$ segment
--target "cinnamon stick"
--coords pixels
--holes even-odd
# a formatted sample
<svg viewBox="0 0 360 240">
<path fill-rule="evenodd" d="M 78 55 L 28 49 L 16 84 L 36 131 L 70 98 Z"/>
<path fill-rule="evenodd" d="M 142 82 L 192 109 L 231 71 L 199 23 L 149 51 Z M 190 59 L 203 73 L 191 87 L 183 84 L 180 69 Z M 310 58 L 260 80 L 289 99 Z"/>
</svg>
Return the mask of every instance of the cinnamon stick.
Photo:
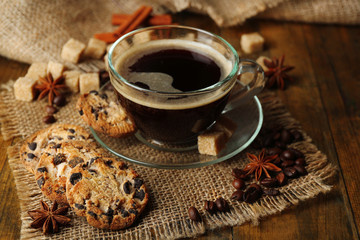
<svg viewBox="0 0 360 240">
<path fill-rule="evenodd" d="M 160 25 L 168 25 L 172 23 L 172 19 L 171 15 L 167 14 L 162 14 L 164 15 L 155 15 L 150 18 L 149 17 L 148 24 L 153 26 Z"/>
<path fill-rule="evenodd" d="M 114 31 L 114 34 L 118 36 L 116 37 L 120 37 L 124 32 L 135 20 L 139 18 L 139 16 L 149 7 L 143 6 L 142 6 L 138 9 L 124 22 Z"/>
<path fill-rule="evenodd" d="M 135 18 L 133 22 L 124 30 L 122 34 L 125 34 L 132 31 L 138 27 L 138 26 L 144 22 L 151 13 L 152 11 L 152 7 L 145 7 L 145 8 L 140 14 L 137 18 Z"/>
<path fill-rule="evenodd" d="M 94 38 L 101 40 L 107 43 L 112 43 L 114 42 L 119 38 L 115 36 L 113 32 L 107 32 L 105 33 L 100 33 L 94 34 Z"/>
</svg>

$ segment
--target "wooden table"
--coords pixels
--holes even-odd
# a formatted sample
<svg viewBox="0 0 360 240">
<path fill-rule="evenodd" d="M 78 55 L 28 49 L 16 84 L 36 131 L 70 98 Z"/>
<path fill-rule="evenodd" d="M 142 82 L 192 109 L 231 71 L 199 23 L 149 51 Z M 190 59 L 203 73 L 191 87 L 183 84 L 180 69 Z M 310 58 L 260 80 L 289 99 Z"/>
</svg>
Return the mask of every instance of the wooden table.
<svg viewBox="0 0 360 240">
<path fill-rule="evenodd" d="M 259 226 L 248 224 L 240 226 L 224 228 L 207 233 L 198 239 L 344 239 L 359 239 L 360 215 L 360 71 L 360 28 L 352 26 L 318 25 L 295 23 L 276 22 L 261 20 L 252 20 L 241 26 L 229 28 L 218 28 L 208 17 L 185 13 L 175 15 L 177 23 L 201 28 L 218 34 L 227 40 L 239 51 L 239 39 L 242 33 L 257 31 L 266 39 L 266 48 L 262 55 L 271 56 L 277 56 L 286 55 L 286 62 L 297 67 L 290 73 L 296 80 L 288 86 L 285 91 L 274 90 L 286 105 L 293 117 L 297 119 L 319 149 L 327 155 L 330 162 L 339 168 L 338 182 L 331 193 L 317 197 L 285 211 L 279 215 L 272 216 L 262 220 Z M 20 226 L 19 203 L 13 177 L 6 156 L 6 148 L 19 139 L 12 139 L 5 142 L 0 135 L 0 239 L 17 239 L 20 235 Z M 0 57 L 0 83 L 25 75 L 28 65 Z M 256 58 L 259 54 L 246 57 Z"/>
</svg>

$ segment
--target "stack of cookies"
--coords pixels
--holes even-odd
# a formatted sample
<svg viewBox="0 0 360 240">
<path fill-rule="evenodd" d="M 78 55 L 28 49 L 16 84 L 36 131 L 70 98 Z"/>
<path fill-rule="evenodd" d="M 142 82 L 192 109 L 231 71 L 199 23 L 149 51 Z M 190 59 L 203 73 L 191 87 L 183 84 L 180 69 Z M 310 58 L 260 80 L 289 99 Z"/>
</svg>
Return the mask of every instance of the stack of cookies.
<svg viewBox="0 0 360 240">
<path fill-rule="evenodd" d="M 135 171 L 130 168 L 124 163 L 111 157 L 100 147 L 94 141 L 85 129 L 79 126 L 67 124 L 57 124 L 35 133 L 24 142 L 20 150 L 20 157 L 26 169 L 33 174 L 40 189 L 47 198 L 58 203 L 70 205 L 77 215 L 86 217 L 89 224 L 98 228 L 115 230 L 125 228 L 131 225 L 145 208 L 148 200 L 148 194 L 144 184 Z"/>
</svg>

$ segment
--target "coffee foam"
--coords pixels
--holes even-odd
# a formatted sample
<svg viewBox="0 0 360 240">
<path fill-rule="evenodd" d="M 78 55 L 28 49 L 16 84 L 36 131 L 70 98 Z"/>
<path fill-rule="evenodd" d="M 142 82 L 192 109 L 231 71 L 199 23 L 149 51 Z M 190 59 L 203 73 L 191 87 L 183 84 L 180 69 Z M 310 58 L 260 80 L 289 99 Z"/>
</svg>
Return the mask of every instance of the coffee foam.
<svg viewBox="0 0 360 240">
<path fill-rule="evenodd" d="M 188 40 L 175 39 L 171 40 L 158 40 L 144 43 L 133 47 L 121 53 L 121 55 L 117 58 L 113 64 L 118 73 L 126 79 L 131 79 L 131 73 L 128 68 L 135 63 L 137 59 L 138 59 L 145 55 L 165 49 L 180 49 L 192 51 L 209 57 L 221 68 L 221 80 L 228 76 L 232 69 L 232 63 L 223 56 L 220 52 L 205 44 Z M 226 91 L 218 90 L 207 96 L 187 98 L 176 98 L 176 96 L 170 100 L 167 97 L 162 100 L 156 97 L 151 95 L 151 93 L 142 95 L 142 94 L 129 93 L 132 92 L 125 89 L 128 87 L 120 87 L 120 84 L 112 80 L 112 83 L 116 90 L 125 97 L 132 101 L 145 106 L 162 109 L 183 109 L 199 107 L 214 101 L 222 97 L 229 92 L 230 88 L 226 88 Z M 169 92 L 174 92 L 169 88 Z M 165 91 L 167 89 L 161 89 L 161 91 Z"/>
</svg>

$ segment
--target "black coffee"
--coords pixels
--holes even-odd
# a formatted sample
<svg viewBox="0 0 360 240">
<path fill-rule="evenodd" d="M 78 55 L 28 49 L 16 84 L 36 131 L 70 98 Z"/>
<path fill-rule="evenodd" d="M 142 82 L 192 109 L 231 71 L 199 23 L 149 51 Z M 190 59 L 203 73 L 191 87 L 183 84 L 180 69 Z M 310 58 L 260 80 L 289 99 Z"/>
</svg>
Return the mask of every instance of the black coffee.
<svg viewBox="0 0 360 240">
<path fill-rule="evenodd" d="M 176 89 L 184 92 L 196 90 L 208 87 L 218 82 L 221 76 L 221 69 L 214 60 L 200 53 L 192 51 L 180 49 L 166 49 L 144 55 L 137 60 L 134 64 L 129 67 L 130 72 L 165 73 L 173 78 L 172 86 Z M 151 87 L 143 85 L 137 81 L 137 85 L 145 88 L 149 88 Z"/>
<path fill-rule="evenodd" d="M 229 95 L 228 91 L 218 91 L 204 95 L 187 95 L 185 92 L 206 88 L 222 80 L 230 72 L 232 64 L 225 59 L 222 54 L 204 44 L 194 43 L 190 41 L 176 41 L 171 41 L 156 42 L 136 48 L 122 54 L 115 65 L 121 75 L 130 82 L 145 89 L 179 93 L 179 95 L 169 96 L 165 94 L 160 98 L 152 93 L 129 90 L 127 86 L 123 86 L 113 83 L 122 104 L 133 117 L 138 128 L 144 137 L 160 142 L 173 143 L 194 142 L 199 134 L 210 126 L 221 113 L 226 104 Z"/>
</svg>

